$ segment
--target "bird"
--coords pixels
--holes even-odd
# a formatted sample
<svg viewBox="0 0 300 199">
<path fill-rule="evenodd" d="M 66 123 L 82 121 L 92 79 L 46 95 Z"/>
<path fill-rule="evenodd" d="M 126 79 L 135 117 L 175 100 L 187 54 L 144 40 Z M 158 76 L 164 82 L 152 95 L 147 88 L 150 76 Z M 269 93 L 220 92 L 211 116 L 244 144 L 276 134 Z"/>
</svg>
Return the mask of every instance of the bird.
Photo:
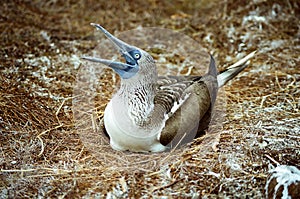
<svg viewBox="0 0 300 199">
<path fill-rule="evenodd" d="M 210 57 L 210 62 L 207 74 L 200 76 L 159 76 L 157 72 L 155 61 L 149 53 L 135 46 L 129 44 L 119 39 L 110 33 L 100 25 L 95 23 L 90 24 L 100 31 L 113 43 L 126 62 L 115 61 L 87 56 L 81 57 L 85 60 L 102 64 L 110 68 L 119 75 L 121 80 L 119 88 L 108 103 L 105 109 L 103 119 L 104 127 L 103 131 L 109 136 L 110 145 L 114 150 L 147 153 L 166 151 L 183 145 L 193 140 L 193 139 L 204 135 L 210 121 L 218 90 L 221 87 L 247 67 L 250 59 L 254 56 L 255 51 L 251 53 L 236 63 L 219 73 L 212 55 Z"/>
</svg>

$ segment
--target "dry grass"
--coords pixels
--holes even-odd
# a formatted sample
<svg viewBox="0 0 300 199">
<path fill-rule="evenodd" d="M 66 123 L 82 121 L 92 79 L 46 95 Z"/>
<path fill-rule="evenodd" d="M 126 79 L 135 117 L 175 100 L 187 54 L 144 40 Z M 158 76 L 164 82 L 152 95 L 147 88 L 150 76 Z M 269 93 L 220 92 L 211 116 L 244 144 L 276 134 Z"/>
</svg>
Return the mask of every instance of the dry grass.
<svg viewBox="0 0 300 199">
<path fill-rule="evenodd" d="M 299 114 L 300 98 L 299 50 L 300 42 L 299 20 L 300 6 L 297 1 L 263 1 L 247 2 L 230 0 L 216 3 L 204 1 L 203 5 L 193 1 L 188 3 L 177 2 L 173 3 L 150 1 L 144 3 L 139 1 L 131 5 L 125 2 L 97 3 L 93 1 L 76 3 L 70 2 L 50 1 L 46 4 L 38 1 L 32 3 L 6 2 L 1 9 L 0 40 L 3 47 L 0 54 L 0 198 L 35 198 L 39 197 L 58 198 L 85 198 L 106 196 L 125 198 L 147 198 L 151 196 L 167 196 L 176 198 L 200 196 L 210 198 L 224 197 L 237 198 L 262 198 L 264 194 L 264 186 L 270 165 L 283 164 L 293 165 L 299 168 L 300 144 Z M 82 117 L 87 117 L 83 132 L 77 131 L 78 123 L 72 112 L 78 96 L 72 94 L 79 66 L 79 57 L 92 49 L 98 38 L 87 24 L 97 22 L 112 30 L 122 31 L 140 26 L 161 26 L 180 31 L 193 37 L 214 54 L 222 68 L 249 52 L 258 49 L 258 55 L 253 59 L 250 67 L 226 87 L 223 95 L 226 99 L 226 116 L 222 130 L 213 131 L 205 137 L 196 140 L 185 148 L 160 154 L 140 154 L 112 151 L 104 137 L 92 133 L 98 128 L 97 124 L 112 91 L 112 75 L 108 70 L 101 80 L 101 91 L 92 107 L 85 107 Z"/>
</svg>

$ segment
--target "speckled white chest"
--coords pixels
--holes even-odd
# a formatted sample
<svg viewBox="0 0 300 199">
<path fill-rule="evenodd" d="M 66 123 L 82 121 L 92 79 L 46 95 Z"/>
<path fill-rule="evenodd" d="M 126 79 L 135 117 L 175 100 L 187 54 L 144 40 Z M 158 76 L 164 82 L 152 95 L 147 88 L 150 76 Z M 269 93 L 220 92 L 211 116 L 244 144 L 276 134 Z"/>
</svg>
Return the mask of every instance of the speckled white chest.
<svg viewBox="0 0 300 199">
<path fill-rule="evenodd" d="M 136 152 L 158 152 L 163 151 L 167 148 L 159 142 L 158 137 L 161 129 L 151 129 L 147 132 L 134 124 L 132 122 L 126 111 L 122 110 L 122 108 L 117 106 L 115 101 L 111 100 L 108 104 L 105 110 L 104 117 L 104 122 L 106 130 L 110 137 L 110 144 L 113 149 L 118 150 L 125 151 L 123 150 L 128 150 Z"/>
</svg>

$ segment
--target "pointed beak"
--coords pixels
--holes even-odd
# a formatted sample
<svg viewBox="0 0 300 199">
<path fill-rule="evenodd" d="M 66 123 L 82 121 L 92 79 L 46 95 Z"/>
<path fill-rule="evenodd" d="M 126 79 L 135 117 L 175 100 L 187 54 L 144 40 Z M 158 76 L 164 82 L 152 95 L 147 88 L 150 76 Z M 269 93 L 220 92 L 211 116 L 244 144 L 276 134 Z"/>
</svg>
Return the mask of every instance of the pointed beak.
<svg viewBox="0 0 300 199">
<path fill-rule="evenodd" d="M 113 61 L 104 59 L 91 57 L 85 56 L 81 58 L 83 59 L 94 62 L 101 63 L 110 67 L 116 70 L 128 70 L 133 67 L 132 65 L 125 63 Z"/>
<path fill-rule="evenodd" d="M 118 71 L 122 70 L 124 71 L 128 71 L 134 68 L 137 68 L 137 64 L 135 60 L 130 54 L 129 52 L 130 52 L 136 49 L 136 48 L 120 40 L 111 34 L 101 26 L 99 24 L 91 23 L 91 25 L 95 26 L 98 30 L 102 31 L 105 35 L 114 45 L 124 58 L 125 58 L 126 62 L 127 63 L 118 62 L 104 59 L 91 57 L 81 57 L 84 59 L 90 61 L 104 64 Z"/>
<path fill-rule="evenodd" d="M 129 56 L 128 52 L 133 51 L 131 50 L 135 50 L 135 47 L 133 47 L 126 43 L 120 40 L 111 34 L 105 29 L 101 26 L 99 24 L 91 23 L 92 26 L 95 26 L 98 30 L 102 31 L 105 35 L 115 46 L 120 52 L 123 55 L 127 55 Z"/>
</svg>

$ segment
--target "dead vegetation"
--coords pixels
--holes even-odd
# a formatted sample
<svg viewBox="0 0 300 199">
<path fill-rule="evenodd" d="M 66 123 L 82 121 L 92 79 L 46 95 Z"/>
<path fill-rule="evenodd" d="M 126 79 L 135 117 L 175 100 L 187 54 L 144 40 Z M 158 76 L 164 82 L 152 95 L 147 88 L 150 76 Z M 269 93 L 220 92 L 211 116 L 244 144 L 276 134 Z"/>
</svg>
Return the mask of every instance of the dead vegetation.
<svg viewBox="0 0 300 199">
<path fill-rule="evenodd" d="M 0 59 L 0 198 L 35 198 L 39 197 L 58 198 L 99 198 L 103 196 L 110 198 L 147 198 L 151 196 L 167 196 L 171 198 L 195 198 L 199 197 L 216 198 L 264 198 L 264 188 L 270 165 L 283 164 L 292 165 L 300 168 L 300 116 L 299 112 L 300 100 L 299 67 L 300 25 L 299 21 L 300 5 L 297 1 L 253 1 L 246 3 L 242 1 L 179 1 L 173 3 L 152 1 L 138 1 L 132 4 L 126 2 L 60 1 L 39 2 L 7 1 L 0 9 L 1 50 Z M 214 54 L 219 63 L 220 70 L 253 50 L 258 50 L 258 54 L 252 61 L 250 67 L 226 87 L 224 93 L 226 100 L 226 117 L 223 123 L 223 129 L 195 141 L 185 148 L 160 154 L 138 154 L 114 151 L 107 146 L 107 140 L 97 134 L 82 137 L 76 129 L 77 124 L 72 110 L 78 96 L 74 95 L 74 86 L 80 66 L 80 56 L 92 50 L 97 44 L 99 37 L 89 25 L 90 21 L 102 24 L 112 32 L 128 30 L 140 26 L 158 26 L 177 30 L 192 37 Z M 99 93 L 92 112 L 93 119 L 85 115 L 92 123 L 82 124 L 91 130 L 95 130 L 112 90 L 106 89 Z M 108 71 L 100 82 L 104 85 L 111 85 L 112 74 Z"/>
</svg>

